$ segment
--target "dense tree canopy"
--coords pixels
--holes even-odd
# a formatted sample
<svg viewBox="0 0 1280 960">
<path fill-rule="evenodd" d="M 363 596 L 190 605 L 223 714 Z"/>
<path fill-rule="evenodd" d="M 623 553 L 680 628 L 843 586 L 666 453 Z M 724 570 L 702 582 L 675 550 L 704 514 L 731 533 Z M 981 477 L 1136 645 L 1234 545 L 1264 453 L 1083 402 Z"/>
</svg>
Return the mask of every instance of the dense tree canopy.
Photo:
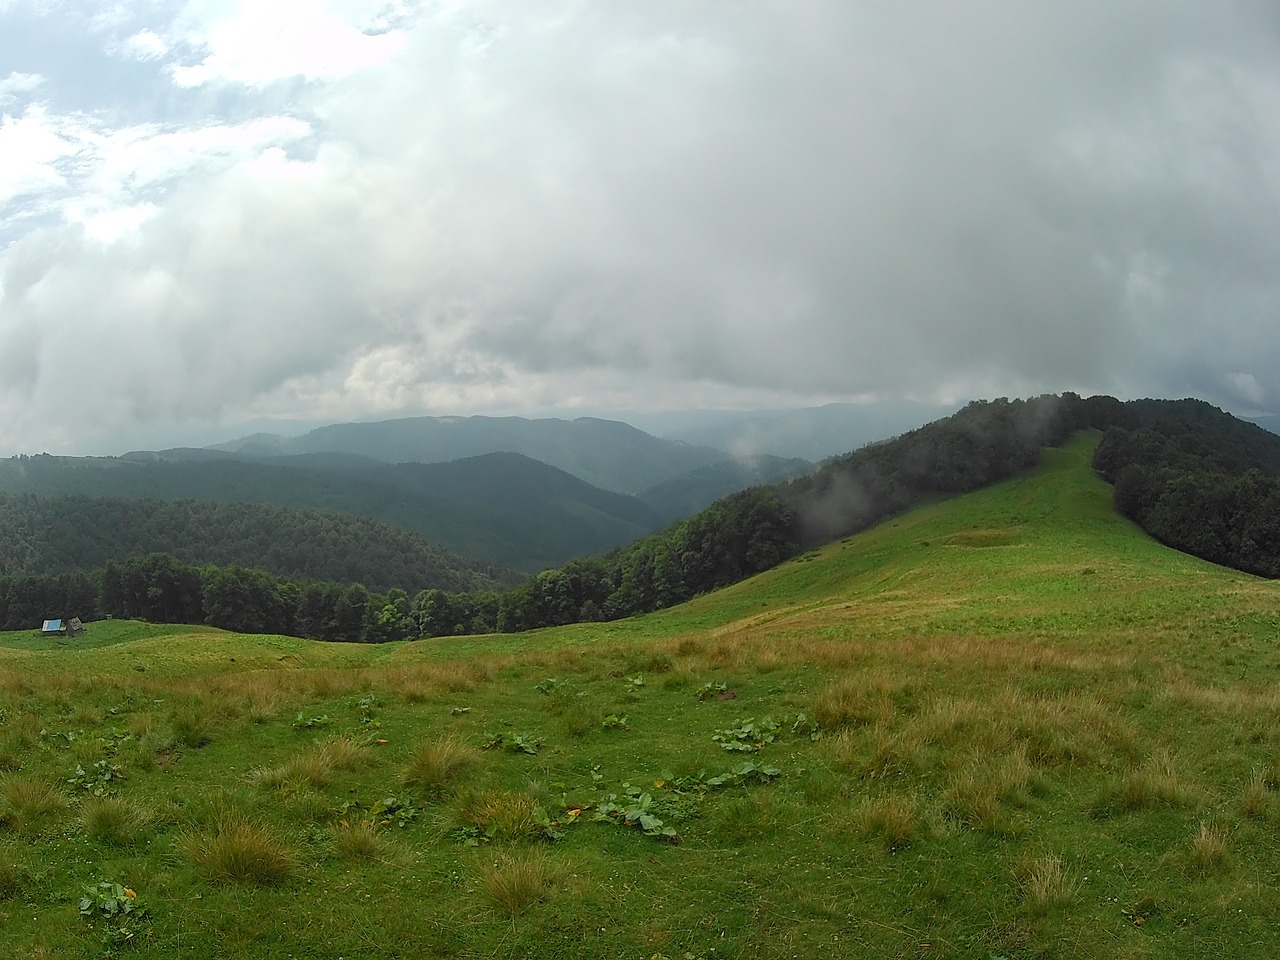
<svg viewBox="0 0 1280 960">
<path fill-rule="evenodd" d="M 96 570 L 106 563 L 162 553 L 184 563 L 257 567 L 284 577 L 366 583 L 375 589 L 436 587 L 464 592 L 517 581 L 501 570 L 446 554 L 421 538 L 378 520 L 321 510 L 300 510 L 264 504 L 71 496 L 46 498 L 30 494 L 0 495 L 0 574 L 50 574 Z"/>
<path fill-rule="evenodd" d="M 1185 403 L 1179 407 L 1147 407 L 1125 426 L 1112 426 L 1104 433 L 1093 462 L 1100 475 L 1114 484 L 1116 509 L 1166 545 L 1211 561 L 1267 577 L 1280 577 L 1280 437 L 1215 410 Z"/>
</svg>

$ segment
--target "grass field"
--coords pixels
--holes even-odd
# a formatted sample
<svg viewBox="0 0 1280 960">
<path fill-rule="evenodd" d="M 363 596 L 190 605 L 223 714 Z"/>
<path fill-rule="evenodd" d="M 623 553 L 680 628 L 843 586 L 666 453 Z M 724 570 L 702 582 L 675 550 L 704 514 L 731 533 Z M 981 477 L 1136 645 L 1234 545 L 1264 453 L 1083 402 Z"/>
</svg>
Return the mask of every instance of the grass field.
<svg viewBox="0 0 1280 960">
<path fill-rule="evenodd" d="M 1110 511 L 1110 492 L 1089 470 L 1090 436 L 1046 457 L 1036 474 L 912 513 L 727 590 L 646 618 L 531 633 L 363 647 L 132 623 L 92 623 L 85 637 L 61 644 L 29 634 L 0 634 L 0 955 L 16 957 L 605 957 L 610 958 L 851 957 L 1054 958 L 1273 957 L 1280 934 L 1280 692 L 1280 586 L 1164 550 Z"/>
</svg>

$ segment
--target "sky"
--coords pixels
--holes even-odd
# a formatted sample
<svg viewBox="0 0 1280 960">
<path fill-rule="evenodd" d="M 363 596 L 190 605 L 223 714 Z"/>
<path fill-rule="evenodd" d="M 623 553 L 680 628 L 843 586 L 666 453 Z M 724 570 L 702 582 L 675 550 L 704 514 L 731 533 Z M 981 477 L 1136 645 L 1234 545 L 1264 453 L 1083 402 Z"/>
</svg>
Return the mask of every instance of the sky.
<svg viewBox="0 0 1280 960">
<path fill-rule="evenodd" d="M 580 0 L 129 0 L 0 0 L 0 452 L 89 454 L 231 438 L 253 424 L 327 422 L 427 414 L 527 414 L 800 406 L 834 401 L 938 403 L 1049 392 L 1202 398 L 1243 415 L 1280 411 L 1280 5 L 1273 0 L 649 0 L 639 3 Z"/>
</svg>

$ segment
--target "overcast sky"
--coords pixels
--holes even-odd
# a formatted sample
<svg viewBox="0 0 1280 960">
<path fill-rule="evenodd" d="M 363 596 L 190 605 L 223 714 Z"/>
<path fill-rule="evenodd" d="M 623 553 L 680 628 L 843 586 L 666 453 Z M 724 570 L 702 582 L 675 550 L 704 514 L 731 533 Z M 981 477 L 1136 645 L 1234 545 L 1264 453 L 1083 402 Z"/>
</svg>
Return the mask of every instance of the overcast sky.
<svg viewBox="0 0 1280 960">
<path fill-rule="evenodd" d="M 859 398 L 943 401 L 1064 391 L 1203 398 L 1243 414 L 1280 409 L 1280 5 L 1274 0 L 462 0 L 187 0 L 118 3 L 0 0 L 0 452 L 92 453 L 229 436 L 253 418 L 329 421 L 420 414 L 776 406 Z"/>
</svg>

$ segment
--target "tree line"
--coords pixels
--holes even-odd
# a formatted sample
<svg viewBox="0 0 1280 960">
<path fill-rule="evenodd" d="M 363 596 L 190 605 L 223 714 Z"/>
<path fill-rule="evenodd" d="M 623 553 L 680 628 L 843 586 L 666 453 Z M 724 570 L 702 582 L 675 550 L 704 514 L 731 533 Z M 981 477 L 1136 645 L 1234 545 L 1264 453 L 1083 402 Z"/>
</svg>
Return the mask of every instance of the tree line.
<svg viewBox="0 0 1280 960">
<path fill-rule="evenodd" d="M 1280 577 L 1280 438 L 1262 429 L 1231 419 L 1234 425 L 1218 422 L 1225 414 L 1186 407 L 1169 418 L 1138 417 L 1107 429 L 1097 449 L 1093 464 L 1101 476 L 1113 484 L 1116 509 L 1165 545 L 1216 563 L 1270 578 Z"/>
<path fill-rule="evenodd" d="M 157 623 L 203 624 L 244 633 L 275 633 L 328 641 L 381 642 L 422 635 L 414 623 L 409 596 L 400 587 L 377 593 L 362 585 L 282 578 L 263 570 L 239 566 L 189 565 L 162 553 L 117 563 L 108 561 L 99 571 L 35 576 L 0 576 L 0 630 L 38 629 L 43 619 L 79 617 L 85 621 L 113 618 L 139 619 Z"/>
</svg>

